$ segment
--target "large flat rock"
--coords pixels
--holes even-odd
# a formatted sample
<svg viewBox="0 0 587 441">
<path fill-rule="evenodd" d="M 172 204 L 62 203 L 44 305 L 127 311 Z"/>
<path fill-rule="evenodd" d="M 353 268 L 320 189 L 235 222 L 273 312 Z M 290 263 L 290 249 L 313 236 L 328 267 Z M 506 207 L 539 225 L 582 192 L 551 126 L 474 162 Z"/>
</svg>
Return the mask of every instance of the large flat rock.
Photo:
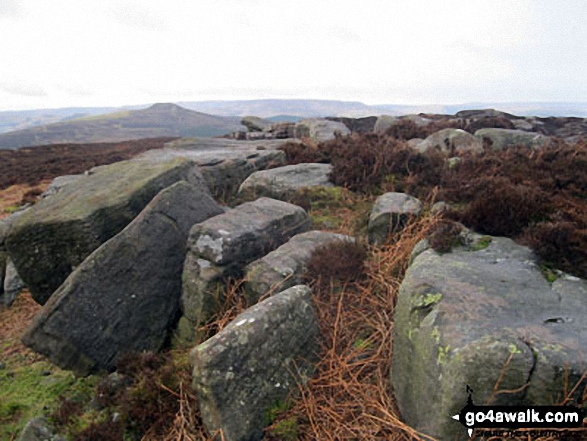
<svg viewBox="0 0 587 441">
<path fill-rule="evenodd" d="M 190 357 L 193 367 L 193 387 L 197 393 L 203 422 L 211 434 L 221 428 L 226 441 L 249 441 L 262 439 L 264 428 L 267 424 L 266 415 L 277 403 L 283 402 L 291 391 L 297 389 L 297 382 L 304 383 L 313 372 L 313 363 L 317 360 L 319 331 L 315 314 L 310 299 L 311 292 L 309 287 L 298 285 L 263 301 L 241 314 L 222 331 L 192 350 Z"/>
<path fill-rule="evenodd" d="M 310 163 L 304 163 L 302 164 L 290 165 L 252 173 L 242 184 L 239 189 L 239 194 L 244 195 L 253 195 L 256 197 L 264 196 L 284 200 L 293 196 L 297 190 L 304 188 L 317 187 L 332 187 L 333 183 L 329 181 L 329 176 L 332 171 L 332 167 L 330 164 Z"/>
<path fill-rule="evenodd" d="M 579 279 L 562 279 L 551 286 L 542 274 L 531 251 L 506 238 L 493 238 L 487 248 L 478 250 L 478 240 L 470 247 L 459 247 L 446 254 L 439 254 L 432 250 L 423 251 L 413 261 L 400 288 L 394 323 L 394 346 L 391 379 L 402 416 L 409 425 L 438 439 L 468 439 L 462 425 L 450 418 L 463 408 L 467 401 L 466 386 L 472 387 L 474 403 L 480 405 L 488 403 L 499 405 L 553 405 L 563 395 L 565 384 L 576 385 L 584 371 L 587 361 L 583 348 L 587 347 L 587 284 Z M 494 394 L 495 385 L 499 390 L 511 392 Z"/>
<path fill-rule="evenodd" d="M 190 232 L 189 243 L 189 249 L 201 258 L 218 265 L 226 265 L 232 263 L 246 264 L 274 249 L 296 234 L 306 231 L 311 223 L 307 214 L 301 207 L 281 201 L 264 197 L 252 202 L 244 203 L 234 209 L 194 226 Z"/>
<path fill-rule="evenodd" d="M 507 147 L 517 145 L 522 145 L 531 148 L 540 148 L 550 144 L 550 138 L 539 133 L 513 129 L 485 128 L 476 131 L 474 136 L 482 141 L 486 140 L 490 141 L 492 150 L 502 150 Z"/>
<path fill-rule="evenodd" d="M 286 141 L 276 140 L 240 141 L 228 139 L 192 139 L 188 138 L 167 143 L 164 149 L 158 149 L 146 152 L 139 157 L 160 160 L 166 160 L 179 157 L 187 158 L 198 164 L 204 178 L 213 194 L 219 196 L 236 193 L 240 185 L 255 171 L 263 170 L 272 166 L 285 165 L 286 157 L 283 151 L 277 149 Z"/>
<path fill-rule="evenodd" d="M 165 161 L 133 160 L 97 167 L 71 185 L 65 186 L 57 193 L 40 201 L 12 223 L 5 241 L 6 248 L 19 274 L 29 288 L 34 299 L 42 305 L 77 266 L 81 264 L 88 255 L 130 223 L 159 191 L 182 179 L 199 185 L 202 178 L 193 162 L 184 158 L 175 158 Z"/>
<path fill-rule="evenodd" d="M 295 236 L 275 250 L 245 267 L 245 287 L 250 304 L 254 303 L 270 291 L 272 294 L 280 292 L 298 284 L 302 283 L 302 276 L 307 264 L 311 258 L 314 251 L 324 245 L 338 241 L 355 241 L 352 237 L 344 235 L 320 231 L 310 231 Z"/>
<path fill-rule="evenodd" d="M 212 198 L 204 183 L 198 187 L 182 181 L 162 191 L 147 206 L 124 230 L 94 251 L 67 279 L 44 306 L 22 338 L 23 342 L 37 352 L 47 356 L 54 364 L 82 375 L 101 369 L 111 370 L 120 356 L 130 351 L 156 351 L 161 348 L 177 318 L 181 291 L 181 275 L 188 233 L 191 226 L 223 211 Z"/>
<path fill-rule="evenodd" d="M 443 152 L 452 153 L 456 153 L 468 151 L 477 152 L 481 152 L 483 149 L 482 141 L 478 138 L 463 130 L 447 128 L 434 133 L 429 136 L 417 145 L 417 149 L 421 152 L 425 152 L 436 148 Z"/>
<path fill-rule="evenodd" d="M 305 119 L 297 123 L 294 130 L 295 137 L 301 139 L 306 137 L 318 142 L 322 142 L 334 139 L 336 135 L 346 136 L 351 133 L 347 126 L 340 122 L 317 118 L 312 118 L 308 119 Z"/>
</svg>

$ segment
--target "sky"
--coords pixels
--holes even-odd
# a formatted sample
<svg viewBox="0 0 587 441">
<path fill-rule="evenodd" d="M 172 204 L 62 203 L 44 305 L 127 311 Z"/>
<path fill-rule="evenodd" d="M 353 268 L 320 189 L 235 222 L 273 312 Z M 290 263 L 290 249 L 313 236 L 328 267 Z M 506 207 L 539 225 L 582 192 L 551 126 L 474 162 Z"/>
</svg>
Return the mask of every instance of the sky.
<svg viewBox="0 0 587 441">
<path fill-rule="evenodd" d="M 0 110 L 131 105 L 159 102 L 283 98 L 326 99 L 360 101 L 369 104 L 451 104 L 493 102 L 587 102 L 587 0 L 389 0 L 339 1 L 319 0 L 164 0 L 0 0 Z"/>
</svg>

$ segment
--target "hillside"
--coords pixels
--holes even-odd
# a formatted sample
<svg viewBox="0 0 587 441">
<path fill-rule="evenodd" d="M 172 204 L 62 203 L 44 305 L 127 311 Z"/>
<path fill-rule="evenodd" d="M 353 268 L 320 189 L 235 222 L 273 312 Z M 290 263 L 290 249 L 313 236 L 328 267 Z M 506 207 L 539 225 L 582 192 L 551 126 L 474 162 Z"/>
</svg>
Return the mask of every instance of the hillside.
<svg viewBox="0 0 587 441">
<path fill-rule="evenodd" d="M 424 113 L 447 114 L 454 114 L 464 109 L 477 109 L 492 108 L 521 116 L 556 117 L 570 116 L 587 117 L 587 103 L 538 102 L 486 103 L 473 103 L 449 105 L 400 105 L 388 104 L 368 105 L 361 102 L 325 100 L 283 99 L 263 99 L 265 100 L 201 101 L 190 101 L 175 103 L 185 109 L 217 116 L 238 118 L 249 115 L 254 115 L 274 121 L 295 121 L 310 117 L 362 117 L 380 115 L 400 115 Z M 16 136 L 31 136 L 31 132 L 23 132 L 24 130 L 56 123 L 67 123 L 66 128 L 77 119 L 98 121 L 111 116 L 106 115 L 116 112 L 118 123 L 121 114 L 147 109 L 148 104 L 117 108 L 109 107 L 95 107 L 9 111 L 0 111 L 0 139 L 6 132 L 21 131 Z M 210 133 L 221 134 L 225 132 L 212 129 L 201 129 L 198 136 L 206 136 Z M 157 136 L 176 136 L 166 134 Z M 41 136 L 36 131 L 35 136 Z M 63 131 L 63 125 L 59 130 Z"/>
<path fill-rule="evenodd" d="M 229 118 L 214 116 L 185 109 L 174 104 L 156 104 L 146 109 L 136 110 L 127 110 L 101 115 L 92 115 L 70 121 L 53 124 L 5 133 L 0 135 L 0 149 L 14 149 L 27 146 L 34 146 L 50 144 L 101 142 L 115 142 L 135 139 L 165 137 L 187 137 L 191 136 L 208 137 L 220 135 L 237 130 L 241 127 L 237 118 Z"/>
</svg>

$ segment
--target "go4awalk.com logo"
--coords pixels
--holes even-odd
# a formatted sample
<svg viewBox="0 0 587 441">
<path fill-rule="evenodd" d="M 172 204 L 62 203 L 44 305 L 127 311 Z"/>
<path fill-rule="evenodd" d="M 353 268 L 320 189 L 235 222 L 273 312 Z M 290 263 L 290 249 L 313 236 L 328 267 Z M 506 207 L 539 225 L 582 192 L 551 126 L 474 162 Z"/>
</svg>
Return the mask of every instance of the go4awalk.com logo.
<svg viewBox="0 0 587 441">
<path fill-rule="evenodd" d="M 531 429 L 535 428 L 548 429 L 569 429 L 581 427 L 584 416 L 583 411 L 575 406 L 478 406 L 473 403 L 472 396 L 472 391 L 467 385 L 468 398 L 467 403 L 460 412 L 451 417 L 464 425 L 470 438 L 474 429 Z"/>
</svg>

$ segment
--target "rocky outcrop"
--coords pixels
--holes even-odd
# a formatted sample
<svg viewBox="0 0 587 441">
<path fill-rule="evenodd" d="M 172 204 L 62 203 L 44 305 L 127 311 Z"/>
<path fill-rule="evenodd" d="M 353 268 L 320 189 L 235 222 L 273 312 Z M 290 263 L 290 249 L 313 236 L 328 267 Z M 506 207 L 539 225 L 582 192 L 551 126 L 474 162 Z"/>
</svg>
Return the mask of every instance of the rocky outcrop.
<svg viewBox="0 0 587 441">
<path fill-rule="evenodd" d="M 410 426 L 438 439 L 469 439 L 460 423 L 450 418 L 461 410 L 467 402 L 467 386 L 473 389 L 474 404 L 519 405 L 546 405 L 554 403 L 558 394 L 562 394 L 566 384 L 574 385 L 582 375 L 587 361 L 583 349 L 587 344 L 587 283 L 575 278 L 563 278 L 551 286 L 543 276 L 532 252 L 508 239 L 467 234 L 467 246 L 458 247 L 443 255 L 429 249 L 414 257 L 400 288 L 394 323 L 394 346 L 391 379 L 401 414 Z M 511 391 L 507 393 L 494 393 L 495 386 L 500 391 Z"/>
<path fill-rule="evenodd" d="M 321 231 L 311 231 L 294 236 L 286 243 L 270 253 L 245 267 L 245 288 L 249 304 L 254 304 L 263 296 L 270 292 L 274 294 L 301 283 L 303 272 L 314 251 L 325 244 L 337 241 L 354 241 L 353 237 Z"/>
<path fill-rule="evenodd" d="M 10 258 L 7 258 L 5 264 L 5 272 L 3 280 L 3 293 L 0 289 L 0 305 L 7 306 L 11 306 L 17 297 L 26 287 L 26 286 L 18 274 L 16 269 Z M 2 264 L 0 256 L 0 266 Z M 2 275 L 0 269 L 0 276 Z"/>
<path fill-rule="evenodd" d="M 329 176 L 332 171 L 332 166 L 329 164 L 307 163 L 302 163 L 255 172 L 248 177 L 239 188 L 239 195 L 257 197 L 264 196 L 278 199 L 285 200 L 293 196 L 298 189 L 311 187 L 331 187 L 334 185 L 329 180 Z"/>
<path fill-rule="evenodd" d="M 418 199 L 403 193 L 398 193 L 390 192 L 378 197 L 370 214 L 368 228 L 369 239 L 371 243 L 380 244 L 385 243 L 391 234 L 398 232 L 409 218 L 414 216 L 418 216 L 422 208 L 422 204 Z"/>
<path fill-rule="evenodd" d="M 49 185 L 46 190 L 40 197 L 43 198 L 57 194 L 60 190 L 69 185 L 73 184 L 85 175 L 79 174 L 77 175 L 67 175 L 56 177 Z"/>
<path fill-rule="evenodd" d="M 228 139 L 189 139 L 189 138 L 167 143 L 164 149 L 153 150 L 145 153 L 139 157 L 163 161 L 179 157 L 189 159 L 199 166 L 202 174 L 212 193 L 217 196 L 224 196 L 236 193 L 239 187 L 245 180 L 249 176 L 256 171 L 285 164 L 286 160 L 285 152 L 276 149 L 282 145 L 284 141 L 236 141 Z"/>
<path fill-rule="evenodd" d="M 489 144 L 493 150 L 502 150 L 508 146 L 521 145 L 531 148 L 540 148 L 548 145 L 551 142 L 549 138 L 541 134 L 533 132 L 528 132 L 520 130 L 500 129 L 480 129 L 475 132 L 475 137 L 476 137 L 483 142 Z"/>
<path fill-rule="evenodd" d="M 285 400 L 290 392 L 297 388 L 297 382 L 304 384 L 313 372 L 313 364 L 317 359 L 319 331 L 315 314 L 310 300 L 311 290 L 305 286 L 295 286 L 260 303 L 241 314 L 224 329 L 213 337 L 191 351 L 190 358 L 193 368 L 193 386 L 197 393 L 203 422 L 211 434 L 222 428 L 224 439 L 228 441 L 249 441 L 262 439 L 264 427 L 268 425 L 267 414 L 276 404 Z"/>
<path fill-rule="evenodd" d="M 88 255 L 130 223 L 159 191 L 180 180 L 187 180 L 199 186 L 202 179 L 193 162 L 183 158 L 175 158 L 166 161 L 132 160 L 96 168 L 72 185 L 65 186 L 56 194 L 40 201 L 12 223 L 5 242 L 8 253 L 13 261 L 19 274 L 29 288 L 34 299 L 39 303 L 43 304 L 75 268 L 81 264 Z"/>
<path fill-rule="evenodd" d="M 44 306 L 22 339 L 24 344 L 46 356 L 56 365 L 83 375 L 102 369 L 111 370 L 120 356 L 128 352 L 157 351 L 162 347 L 177 318 L 181 288 L 181 275 L 188 233 L 192 225 L 222 212 L 203 183 L 198 187 L 182 181 L 164 190 L 152 200 L 136 219 L 121 232 L 94 251 L 67 279 Z"/>
<path fill-rule="evenodd" d="M 308 138 L 318 142 L 324 142 L 335 138 L 336 134 L 343 136 L 349 135 L 350 131 L 345 124 L 340 122 L 325 120 L 327 119 L 305 119 L 296 124 L 295 129 L 295 137 L 299 139 Z"/>
<path fill-rule="evenodd" d="M 194 226 L 189 234 L 188 249 L 183 271 L 183 290 L 181 300 L 182 313 L 189 321 L 196 325 L 210 318 L 221 303 L 223 292 L 219 287 L 226 276 L 240 274 L 245 265 L 263 256 L 281 245 L 295 235 L 308 230 L 311 221 L 303 208 L 284 202 L 267 198 L 261 198 L 255 201 L 243 204 L 234 209 Z"/>
<path fill-rule="evenodd" d="M 390 128 L 407 120 L 413 122 L 416 126 L 421 127 L 426 126 L 432 122 L 432 119 L 418 115 L 391 116 L 387 115 L 381 115 L 377 120 L 375 124 L 374 131 L 377 133 L 382 133 Z"/>
<path fill-rule="evenodd" d="M 440 151 L 450 153 L 458 153 L 468 151 L 477 152 L 481 152 L 483 148 L 482 142 L 477 138 L 464 130 L 447 128 L 439 131 L 429 136 L 423 141 L 417 145 L 417 149 L 422 153 L 432 149 L 438 148 Z"/>
<path fill-rule="evenodd" d="M 46 418 L 42 417 L 37 417 L 28 421 L 17 441 L 66 441 L 66 438 L 56 434 L 54 429 Z"/>
<path fill-rule="evenodd" d="M 251 132 L 263 132 L 270 131 L 272 127 L 272 122 L 255 116 L 246 116 L 242 118 L 241 123 L 243 125 Z"/>
</svg>

